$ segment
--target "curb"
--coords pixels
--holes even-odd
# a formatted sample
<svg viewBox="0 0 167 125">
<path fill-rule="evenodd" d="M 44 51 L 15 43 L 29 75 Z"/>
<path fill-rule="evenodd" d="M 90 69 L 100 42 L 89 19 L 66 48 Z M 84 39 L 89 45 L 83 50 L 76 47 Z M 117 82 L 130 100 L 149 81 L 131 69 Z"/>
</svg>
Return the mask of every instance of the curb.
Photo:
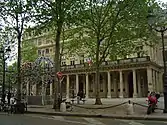
<svg viewBox="0 0 167 125">
<path fill-rule="evenodd" d="M 86 117 L 101 118 L 105 118 L 120 119 L 135 120 L 147 120 L 162 121 L 167 121 L 167 117 L 165 116 L 162 117 L 158 116 L 159 117 L 155 116 L 149 116 L 147 115 L 143 116 L 127 115 L 122 116 L 120 115 L 112 115 L 96 114 L 87 114 L 71 113 L 65 113 L 59 112 L 51 113 L 43 112 L 27 111 L 26 114 L 38 114 L 43 115 L 58 116 L 66 116 L 81 117 Z"/>
</svg>

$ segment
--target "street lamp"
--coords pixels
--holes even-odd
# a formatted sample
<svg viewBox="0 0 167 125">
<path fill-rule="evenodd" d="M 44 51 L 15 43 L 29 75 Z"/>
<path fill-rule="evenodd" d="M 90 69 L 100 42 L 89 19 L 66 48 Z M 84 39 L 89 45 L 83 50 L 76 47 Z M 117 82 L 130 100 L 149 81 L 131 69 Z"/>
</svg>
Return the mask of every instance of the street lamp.
<svg viewBox="0 0 167 125">
<path fill-rule="evenodd" d="M 5 78 L 6 80 L 5 75 L 6 77 L 5 70 L 6 69 L 5 66 L 6 66 L 5 62 L 8 58 L 7 56 L 5 59 L 5 54 L 9 52 L 11 52 L 11 50 L 9 46 L 7 49 L 2 48 L 0 51 L 0 52 L 2 55 L 3 69 L 3 78 L 2 91 L 2 101 L 4 104 L 5 100 Z"/>
<path fill-rule="evenodd" d="M 163 12 L 165 11 L 161 11 L 158 16 L 154 15 L 155 14 L 151 14 L 146 18 L 148 18 L 148 22 L 151 28 L 152 29 L 161 34 L 162 50 L 163 59 L 164 71 L 163 77 L 164 89 L 164 108 L 163 112 L 166 113 L 167 113 L 167 72 L 166 67 L 167 69 L 166 62 L 165 51 L 164 36 L 164 35 L 167 30 L 167 26 L 166 28 L 165 22 L 167 18 L 166 19 L 167 14 L 165 13 Z"/>
</svg>

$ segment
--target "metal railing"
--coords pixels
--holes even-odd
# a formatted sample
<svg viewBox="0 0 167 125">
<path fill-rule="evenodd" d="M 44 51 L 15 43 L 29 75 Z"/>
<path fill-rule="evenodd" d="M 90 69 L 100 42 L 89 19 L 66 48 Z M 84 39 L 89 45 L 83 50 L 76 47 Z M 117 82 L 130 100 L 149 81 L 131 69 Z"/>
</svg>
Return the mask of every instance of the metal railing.
<svg viewBox="0 0 167 125">
<path fill-rule="evenodd" d="M 145 57 L 140 57 L 132 58 L 122 59 L 114 61 L 108 61 L 102 62 L 101 66 L 103 67 L 108 66 L 112 66 L 126 64 L 139 63 L 146 62 L 150 61 L 150 57 L 148 56 L 143 56 Z M 84 68 L 88 67 L 88 64 L 76 64 L 74 65 L 69 65 L 61 66 L 62 69 L 65 70 L 79 68 Z"/>
</svg>

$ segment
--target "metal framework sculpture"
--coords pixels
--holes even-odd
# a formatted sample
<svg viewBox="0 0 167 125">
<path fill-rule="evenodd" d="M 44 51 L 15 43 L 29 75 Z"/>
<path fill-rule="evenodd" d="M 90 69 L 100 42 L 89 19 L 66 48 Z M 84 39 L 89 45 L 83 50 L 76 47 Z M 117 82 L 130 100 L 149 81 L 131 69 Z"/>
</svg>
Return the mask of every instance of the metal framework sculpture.
<svg viewBox="0 0 167 125">
<path fill-rule="evenodd" d="M 50 82 L 51 84 L 53 81 L 54 76 L 53 75 L 53 61 L 48 57 L 40 57 L 36 59 L 35 62 L 28 62 L 23 64 L 22 67 L 22 81 L 24 89 L 29 83 L 29 88 L 32 88 L 33 85 L 37 85 L 41 88 L 43 92 L 40 93 L 44 96 L 43 94 L 45 94 L 46 96 L 46 89 Z M 30 95 L 30 92 L 27 92 L 27 95 Z M 45 90 L 43 90 L 44 88 Z"/>
</svg>

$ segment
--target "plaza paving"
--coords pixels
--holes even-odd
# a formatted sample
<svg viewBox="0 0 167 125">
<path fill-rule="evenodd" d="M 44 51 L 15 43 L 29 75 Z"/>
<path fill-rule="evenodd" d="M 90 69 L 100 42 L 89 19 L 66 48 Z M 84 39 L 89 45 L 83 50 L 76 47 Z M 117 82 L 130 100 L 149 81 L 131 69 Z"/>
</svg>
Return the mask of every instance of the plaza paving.
<svg viewBox="0 0 167 125">
<path fill-rule="evenodd" d="M 127 105 L 128 103 L 115 107 L 113 107 L 114 105 L 121 104 L 125 102 L 129 102 L 127 101 L 130 100 L 133 102 L 147 106 L 147 103 L 146 98 L 131 98 L 133 99 L 127 98 L 123 98 L 125 99 L 102 99 L 102 101 L 103 105 L 94 105 L 95 100 L 94 99 L 90 99 L 85 102 L 85 104 L 80 103 L 79 105 L 75 103 L 73 107 L 72 113 L 73 112 L 85 113 L 92 114 L 117 114 L 126 115 L 127 113 Z M 52 110 L 52 105 L 49 105 L 45 106 L 27 106 L 29 107 L 28 110 L 31 111 L 43 111 L 41 110 L 48 112 L 54 112 L 53 108 Z M 135 104 L 134 106 L 134 110 L 135 114 L 141 115 L 145 115 L 147 110 L 147 107 L 145 107 L 138 105 Z M 164 102 L 162 96 L 159 100 L 158 104 L 158 108 L 163 109 L 164 107 Z M 162 110 L 156 110 L 157 113 L 162 113 Z M 45 108 L 42 108 L 43 107 Z"/>
</svg>

